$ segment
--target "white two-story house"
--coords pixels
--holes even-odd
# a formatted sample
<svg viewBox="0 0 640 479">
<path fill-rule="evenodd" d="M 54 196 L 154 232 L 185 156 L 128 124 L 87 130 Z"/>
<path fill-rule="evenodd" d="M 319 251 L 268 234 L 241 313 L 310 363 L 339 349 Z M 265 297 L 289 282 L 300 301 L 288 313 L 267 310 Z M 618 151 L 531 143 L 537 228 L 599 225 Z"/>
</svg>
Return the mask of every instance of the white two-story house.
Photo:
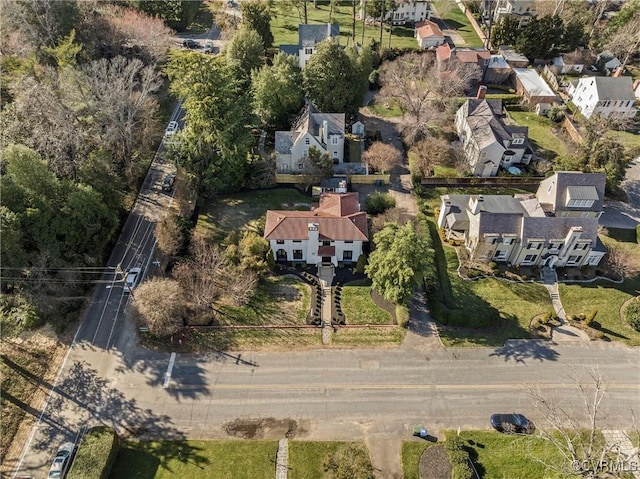
<svg viewBox="0 0 640 479">
<path fill-rule="evenodd" d="M 505 125 L 502 120 L 504 116 L 501 100 L 489 100 L 482 98 L 476 98 L 467 100 L 457 112 L 455 119 L 456 130 L 463 147 L 465 157 L 474 175 L 486 177 L 496 176 L 500 168 L 506 169 L 517 164 L 529 164 L 532 154 L 527 149 L 528 127 Z"/>
<path fill-rule="evenodd" d="M 537 0 L 483 0 L 482 7 L 485 18 L 492 18 L 493 22 L 497 23 L 506 16 L 510 16 L 518 21 L 518 28 L 527 24 L 531 19 L 537 15 L 537 9 L 536 4 Z"/>
<path fill-rule="evenodd" d="M 416 23 L 427 20 L 430 20 L 432 11 L 431 0 L 396 0 L 396 9 L 385 13 L 385 21 L 396 25 L 408 23 Z M 360 5 L 360 18 L 364 18 L 366 16 L 365 7 L 366 0 L 361 0 Z"/>
<path fill-rule="evenodd" d="M 607 118 L 623 119 L 632 118 L 636 115 L 637 109 L 635 104 L 636 100 L 633 89 L 633 81 L 631 77 L 621 76 L 617 77 L 591 77 L 581 78 L 575 83 L 570 84 L 568 92 L 573 102 L 583 116 L 587 118 L 597 115 Z"/>
<path fill-rule="evenodd" d="M 599 173 L 559 172 L 541 182 L 535 195 L 443 195 L 441 201 L 438 224 L 447 239 L 461 241 L 475 260 L 485 262 L 503 262 L 511 265 L 556 267 L 598 265 L 606 252 L 597 235 L 599 218 L 602 212 L 606 175 Z"/>
<path fill-rule="evenodd" d="M 306 107 L 292 131 L 276 131 L 275 138 L 276 169 L 278 173 L 297 173 L 305 170 L 305 160 L 308 155 L 310 148 L 314 147 L 323 154 L 327 154 L 333 160 L 334 164 L 342 164 L 344 159 L 345 123 L 345 113 L 321 113 L 317 111 L 310 102 Z"/>
<path fill-rule="evenodd" d="M 358 193 L 323 193 L 320 197 L 319 206 L 311 211 L 267 211 L 264 238 L 268 240 L 275 259 L 280 262 L 306 263 L 310 265 L 326 264 L 330 263 L 337 267 L 341 263 L 356 263 L 362 253 L 364 243 L 368 241 L 367 213 L 360 211 Z"/>
<path fill-rule="evenodd" d="M 299 66 L 302 70 L 310 58 L 315 52 L 319 43 L 327 39 L 331 39 L 338 42 L 339 30 L 339 24 L 331 24 L 300 24 L 298 28 L 298 34 L 299 40 L 297 45 L 282 45 L 278 48 L 285 53 L 297 57 Z"/>
</svg>

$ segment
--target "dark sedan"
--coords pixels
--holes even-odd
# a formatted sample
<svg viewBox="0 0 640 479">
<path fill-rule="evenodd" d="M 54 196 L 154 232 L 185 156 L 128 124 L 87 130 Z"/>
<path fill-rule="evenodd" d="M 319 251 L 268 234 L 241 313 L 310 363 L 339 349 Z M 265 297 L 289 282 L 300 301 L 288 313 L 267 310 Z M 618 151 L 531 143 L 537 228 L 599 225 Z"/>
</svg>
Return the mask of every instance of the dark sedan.
<svg viewBox="0 0 640 479">
<path fill-rule="evenodd" d="M 531 434 L 535 429 L 534 424 L 521 414 L 511 413 L 509 414 L 495 414 L 491 416 L 490 421 L 493 428 L 500 432 L 511 433 L 520 433 Z"/>
</svg>

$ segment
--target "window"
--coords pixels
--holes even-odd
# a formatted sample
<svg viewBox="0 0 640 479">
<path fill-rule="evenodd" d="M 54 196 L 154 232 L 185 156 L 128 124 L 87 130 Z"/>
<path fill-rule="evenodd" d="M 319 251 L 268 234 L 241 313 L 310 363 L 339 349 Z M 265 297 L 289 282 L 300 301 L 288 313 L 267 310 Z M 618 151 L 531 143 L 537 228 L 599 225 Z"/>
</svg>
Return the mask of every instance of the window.
<svg viewBox="0 0 640 479">
<path fill-rule="evenodd" d="M 551 242 L 549 245 L 549 249 L 553 249 L 558 250 L 562 248 L 563 244 L 564 243 L 559 242 L 557 243 Z"/>
<path fill-rule="evenodd" d="M 487 237 L 486 240 L 487 244 L 495 244 L 497 242 L 498 238 L 494 237 Z"/>
<path fill-rule="evenodd" d="M 495 261 L 496 260 L 502 260 L 506 259 L 507 255 L 507 251 L 505 250 L 497 250 L 494 256 Z"/>
<path fill-rule="evenodd" d="M 568 208 L 569 207 L 583 207 L 587 208 L 592 206 L 594 202 L 594 200 L 588 199 L 570 199 L 567 203 Z"/>
<path fill-rule="evenodd" d="M 303 151 L 303 157 L 307 157 L 308 155 L 308 149 L 305 148 Z"/>
<path fill-rule="evenodd" d="M 515 238 L 503 238 L 503 243 L 506 245 L 511 245 L 513 243 L 514 239 Z"/>
<path fill-rule="evenodd" d="M 299 163 L 298 165 L 298 169 L 301 170 L 305 169 L 304 168 L 304 164 L 303 163 Z"/>
<path fill-rule="evenodd" d="M 338 151 L 333 151 L 332 154 L 333 154 L 333 158 L 336 159 L 338 158 Z"/>
<path fill-rule="evenodd" d="M 305 51 L 305 55 L 312 55 L 313 53 L 313 48 L 305 48 L 304 53 Z"/>
<path fill-rule="evenodd" d="M 515 145 L 520 145 L 524 144 L 524 138 L 513 138 L 512 143 Z"/>
<path fill-rule="evenodd" d="M 305 138 L 305 145 L 310 145 L 310 138 L 306 137 L 308 138 Z"/>
<path fill-rule="evenodd" d="M 588 249 L 589 245 L 589 243 L 576 243 L 574 247 L 574 250 L 584 250 Z"/>
<path fill-rule="evenodd" d="M 526 249 L 539 249 L 542 247 L 542 243 L 540 242 L 529 242 Z"/>
<path fill-rule="evenodd" d="M 523 262 L 530 263 L 534 263 L 537 259 L 538 256 L 536 255 L 526 255 L 523 261 Z"/>
<path fill-rule="evenodd" d="M 331 139 L 331 144 L 334 145 L 338 145 L 338 137 L 336 136 L 332 136 Z"/>
<path fill-rule="evenodd" d="M 344 243 L 346 244 L 350 244 L 354 242 L 351 240 L 345 240 Z"/>
<path fill-rule="evenodd" d="M 351 261 L 352 259 L 352 251 L 350 250 L 346 250 L 344 251 L 343 252 L 343 261 Z"/>
<path fill-rule="evenodd" d="M 293 250 L 293 259 L 296 260 L 302 260 L 303 258 L 303 254 L 302 250 Z"/>
<path fill-rule="evenodd" d="M 300 243 L 303 241 L 299 240 L 293 240 L 294 243 Z"/>
<path fill-rule="evenodd" d="M 322 246 L 331 246 L 331 241 L 329 240 L 323 240 L 322 242 Z"/>
<path fill-rule="evenodd" d="M 277 240 L 277 244 L 284 244 L 284 240 Z"/>
<path fill-rule="evenodd" d="M 569 257 L 567 261 L 567 264 L 577 264 L 580 260 L 582 257 L 580 256 L 574 255 Z"/>
</svg>

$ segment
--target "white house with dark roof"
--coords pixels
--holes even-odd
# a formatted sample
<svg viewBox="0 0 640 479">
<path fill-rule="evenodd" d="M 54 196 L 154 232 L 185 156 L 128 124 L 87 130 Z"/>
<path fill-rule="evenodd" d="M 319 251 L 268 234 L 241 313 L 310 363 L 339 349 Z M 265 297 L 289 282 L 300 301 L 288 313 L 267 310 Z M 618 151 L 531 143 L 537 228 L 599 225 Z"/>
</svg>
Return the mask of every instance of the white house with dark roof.
<svg viewBox="0 0 640 479">
<path fill-rule="evenodd" d="M 397 0 L 395 9 L 385 13 L 385 21 L 391 21 L 391 23 L 395 25 L 409 23 L 416 23 L 421 21 L 430 19 L 432 11 L 431 0 Z M 365 8 L 365 1 L 361 0 L 359 13 L 361 20 L 366 15 Z"/>
<path fill-rule="evenodd" d="M 517 19 L 519 28 L 529 23 L 532 18 L 537 15 L 536 0 L 483 0 L 482 4 L 483 12 L 485 17 L 493 17 L 493 22 L 497 23 L 507 16 Z"/>
<path fill-rule="evenodd" d="M 620 76 L 618 77 L 591 77 L 581 78 L 575 83 L 570 84 L 568 92 L 573 102 L 583 116 L 589 118 L 594 115 L 600 115 L 606 118 L 616 118 L 620 119 L 633 118 L 637 112 L 635 104 L 636 100 L 633 89 L 633 82 L 632 77 Z"/>
<path fill-rule="evenodd" d="M 605 184 L 605 175 L 600 173 L 559 172 L 541 182 L 535 195 L 445 195 L 441 197 L 438 225 L 448 240 L 456 240 L 462 242 L 475 260 L 486 262 L 503 262 L 511 265 L 556 267 L 598 265 L 606 251 L 597 236 L 599 218 L 602 212 Z"/>
<path fill-rule="evenodd" d="M 506 169 L 517 164 L 528 164 L 532 157 L 532 153 L 527 151 L 528 127 L 507 125 L 503 122 L 504 114 L 501 100 L 488 100 L 483 98 L 467 99 L 457 112 L 455 119 L 455 125 L 459 138 L 462 143 L 465 157 L 474 175 L 486 177 L 496 176 L 500 168 Z"/>
<path fill-rule="evenodd" d="M 309 211 L 285 211 L 267 210 L 264 238 L 269 242 L 276 261 L 306 263 L 311 265 L 326 264 L 330 263 L 337 267 L 339 263 L 349 263 L 356 262 L 362 253 L 364 243 L 368 241 L 367 213 L 361 212 L 357 193 L 324 193 L 320 196 L 319 207 Z"/>
<path fill-rule="evenodd" d="M 281 45 L 279 49 L 289 55 L 297 56 L 299 67 L 304 68 L 310 57 L 316 52 L 317 44 L 327 39 L 332 39 L 337 41 L 339 34 L 339 24 L 328 24 L 300 24 L 298 28 L 298 34 L 299 40 L 297 45 Z"/>
<path fill-rule="evenodd" d="M 294 128 L 289 131 L 276 131 L 275 138 L 276 169 L 280 173 L 294 173 L 303 171 L 305 167 L 305 160 L 308 156 L 309 149 L 313 147 L 332 158 L 335 164 L 343 164 L 344 156 L 345 120 L 345 113 L 321 113 L 309 102 Z"/>
</svg>

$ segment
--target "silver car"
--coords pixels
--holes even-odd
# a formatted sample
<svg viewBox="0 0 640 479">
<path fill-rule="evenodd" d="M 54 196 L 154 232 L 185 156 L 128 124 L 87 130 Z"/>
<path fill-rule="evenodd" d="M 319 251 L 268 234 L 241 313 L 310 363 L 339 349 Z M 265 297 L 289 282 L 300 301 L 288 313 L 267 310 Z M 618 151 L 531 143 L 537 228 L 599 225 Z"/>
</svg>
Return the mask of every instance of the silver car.
<svg viewBox="0 0 640 479">
<path fill-rule="evenodd" d="M 130 269 L 126 272 L 125 279 L 124 292 L 131 292 L 135 287 L 139 281 L 139 277 L 141 273 L 141 267 L 135 267 Z"/>
<path fill-rule="evenodd" d="M 51 479 L 60 479 L 64 477 L 69 468 L 74 449 L 74 444 L 70 442 L 64 444 L 59 447 L 49 471 L 48 478 Z"/>
</svg>

